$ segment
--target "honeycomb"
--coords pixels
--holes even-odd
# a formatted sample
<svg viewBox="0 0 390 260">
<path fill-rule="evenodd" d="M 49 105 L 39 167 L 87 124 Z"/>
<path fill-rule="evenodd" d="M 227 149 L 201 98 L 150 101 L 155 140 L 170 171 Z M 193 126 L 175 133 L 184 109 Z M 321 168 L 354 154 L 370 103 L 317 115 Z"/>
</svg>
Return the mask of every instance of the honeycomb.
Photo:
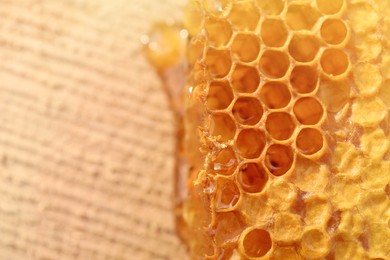
<svg viewBox="0 0 390 260">
<path fill-rule="evenodd" d="M 186 10 L 185 27 L 189 34 L 187 53 L 188 76 L 183 95 L 182 117 L 184 132 L 181 150 L 183 170 L 178 174 L 178 192 L 182 198 L 177 209 L 179 231 L 189 248 L 193 259 L 390 259 L 390 15 L 390 0 L 191 0 Z"/>
</svg>

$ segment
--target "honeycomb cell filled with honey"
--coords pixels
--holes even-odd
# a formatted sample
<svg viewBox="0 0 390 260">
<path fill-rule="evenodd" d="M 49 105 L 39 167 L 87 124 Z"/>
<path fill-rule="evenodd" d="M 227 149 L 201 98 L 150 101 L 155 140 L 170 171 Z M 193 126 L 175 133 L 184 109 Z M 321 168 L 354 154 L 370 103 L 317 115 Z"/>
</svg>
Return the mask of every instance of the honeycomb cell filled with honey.
<svg viewBox="0 0 390 260">
<path fill-rule="evenodd" d="M 186 184 L 177 191 L 184 195 L 177 208 L 178 226 L 193 259 L 390 259 L 390 20 L 390 0 L 191 0 L 186 24 L 189 35 L 187 50 L 188 77 L 184 93 L 182 149 L 179 153 L 186 159 L 185 170 L 180 172 L 178 181 Z"/>
</svg>

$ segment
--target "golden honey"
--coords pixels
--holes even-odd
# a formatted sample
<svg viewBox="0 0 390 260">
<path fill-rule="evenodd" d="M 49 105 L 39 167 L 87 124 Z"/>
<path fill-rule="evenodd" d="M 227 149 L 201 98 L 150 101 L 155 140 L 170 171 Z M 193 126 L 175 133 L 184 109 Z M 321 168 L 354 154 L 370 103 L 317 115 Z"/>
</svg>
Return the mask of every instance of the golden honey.
<svg viewBox="0 0 390 260">
<path fill-rule="evenodd" d="M 192 259 L 390 259 L 390 17 L 390 0 L 191 0 L 186 11 L 185 26 L 189 33 L 186 59 L 188 68 L 187 79 L 183 100 L 183 133 L 180 154 L 185 160 L 185 171 L 180 172 L 178 180 L 186 185 L 179 190 L 182 197 L 177 211 L 179 230 L 189 248 Z"/>
</svg>

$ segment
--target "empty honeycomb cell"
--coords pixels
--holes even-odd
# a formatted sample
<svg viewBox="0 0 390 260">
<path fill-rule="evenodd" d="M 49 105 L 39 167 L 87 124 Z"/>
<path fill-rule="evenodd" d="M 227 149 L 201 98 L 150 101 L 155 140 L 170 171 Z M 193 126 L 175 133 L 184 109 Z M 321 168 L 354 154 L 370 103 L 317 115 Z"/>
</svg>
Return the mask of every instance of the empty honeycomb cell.
<svg viewBox="0 0 390 260">
<path fill-rule="evenodd" d="M 244 191 L 250 193 L 257 193 L 262 191 L 267 183 L 268 179 L 268 176 L 262 166 L 256 163 L 246 163 L 240 167 L 237 177 L 238 182 Z"/>
<path fill-rule="evenodd" d="M 216 110 L 225 109 L 229 106 L 233 99 L 233 94 L 230 86 L 228 82 L 226 81 L 215 81 L 211 83 L 208 91 L 207 100 L 207 105 L 208 109 L 212 110 Z"/>
<path fill-rule="evenodd" d="M 240 193 L 238 188 L 235 182 L 231 180 L 223 178 L 218 178 L 216 182 L 216 194 L 215 198 L 216 202 L 216 210 L 218 211 L 231 210 L 237 203 L 240 197 Z"/>
<path fill-rule="evenodd" d="M 265 125 L 268 133 L 275 139 L 278 140 L 285 140 L 289 139 L 292 135 L 295 129 L 295 124 L 293 119 L 291 115 L 285 112 L 273 112 L 275 113 L 270 113 L 267 117 Z"/>
<path fill-rule="evenodd" d="M 216 213 L 215 221 L 216 225 L 212 231 L 216 233 L 214 237 L 216 245 L 219 246 L 229 243 L 234 243 L 238 241 L 240 235 L 244 229 L 244 225 L 243 220 L 239 212 L 235 211 L 225 212 Z"/>
<path fill-rule="evenodd" d="M 283 212 L 276 215 L 274 221 L 274 228 L 273 237 L 274 241 L 280 244 L 289 245 L 287 244 L 292 244 L 300 239 L 302 231 L 301 218 L 300 216 L 292 213 Z"/>
<path fill-rule="evenodd" d="M 332 76 L 337 76 L 342 74 L 346 72 L 349 66 L 349 60 L 347 55 L 344 51 L 337 49 L 326 49 L 323 53 L 321 57 L 320 63 L 323 70 L 327 75 Z"/>
<path fill-rule="evenodd" d="M 212 15 L 217 16 L 223 16 L 227 14 L 230 10 L 231 6 L 231 1 L 229 0 L 203 0 L 203 6 L 206 12 Z"/>
<path fill-rule="evenodd" d="M 344 80 L 338 81 L 330 81 L 322 80 L 320 84 L 318 95 L 319 99 L 323 102 L 328 112 L 338 112 L 350 101 L 351 89 L 350 84 Z"/>
<path fill-rule="evenodd" d="M 260 91 L 260 98 L 261 100 L 268 108 L 273 109 L 280 109 L 285 107 L 290 103 L 291 99 L 291 94 L 288 88 L 284 83 L 275 81 L 270 81 L 272 82 L 268 82 L 263 85 Z"/>
<path fill-rule="evenodd" d="M 218 50 L 213 48 L 209 48 L 206 52 L 205 59 L 205 64 L 207 67 L 208 71 L 212 77 L 219 78 L 221 78 L 225 76 L 229 73 L 232 63 L 230 55 L 230 52 L 227 50 Z"/>
<path fill-rule="evenodd" d="M 245 97 L 241 97 L 236 100 L 236 101 L 233 107 L 232 112 L 235 118 L 240 124 L 247 125 L 253 125 L 257 124 L 260 120 L 263 114 L 263 109 L 258 99 L 257 98 Z"/>
<path fill-rule="evenodd" d="M 217 113 L 211 116 L 210 125 L 210 133 L 211 135 L 216 137 L 221 141 L 227 141 L 233 138 L 236 129 L 235 124 L 231 117 L 227 114 L 223 113 Z"/>
<path fill-rule="evenodd" d="M 240 239 L 240 243 L 244 253 L 247 257 L 260 257 L 264 256 L 271 250 L 272 246 L 272 240 L 270 235 L 269 232 L 263 229 L 259 228 L 255 228 L 251 229 L 248 229 L 243 232 Z"/>
<path fill-rule="evenodd" d="M 267 18 L 262 22 L 261 29 L 261 36 L 263 41 L 265 45 L 272 47 L 282 47 L 286 42 L 288 36 L 288 32 L 286 27 L 284 23 L 281 19 L 275 18 Z"/>
<path fill-rule="evenodd" d="M 296 140 L 296 145 L 299 150 L 302 154 L 308 155 L 312 155 L 318 152 L 323 148 L 324 144 L 324 138 L 321 132 L 318 130 L 314 128 L 303 128 L 299 133 Z"/>
<path fill-rule="evenodd" d="M 314 194 L 309 196 L 304 199 L 305 209 L 305 215 L 304 220 L 305 224 L 310 225 L 325 225 L 329 219 L 331 214 L 331 206 L 329 202 L 329 198 L 328 198 L 324 195 L 316 194 Z"/>
<path fill-rule="evenodd" d="M 277 208 L 281 211 L 285 211 L 290 209 L 297 199 L 297 190 L 293 183 L 289 182 L 282 178 L 278 178 L 280 179 L 273 179 L 273 180 L 269 182 L 269 186 L 267 190 L 268 199 L 268 203 L 273 209 Z"/>
<path fill-rule="evenodd" d="M 321 36 L 324 41 L 329 44 L 336 45 L 341 43 L 346 39 L 347 33 L 348 33 L 346 24 L 342 21 L 343 20 L 333 18 L 329 18 L 323 22 L 320 30 Z"/>
<path fill-rule="evenodd" d="M 264 133 L 258 129 L 244 129 L 239 132 L 239 133 L 236 140 L 236 146 L 239 153 L 242 157 L 249 159 L 251 159 L 259 157 L 263 150 L 265 146 L 266 142 L 266 138 Z"/>
<path fill-rule="evenodd" d="M 291 4 L 288 8 L 286 15 L 286 20 L 287 24 L 291 29 L 296 30 L 303 30 L 301 29 L 311 30 L 316 22 L 320 16 L 320 15 L 311 5 L 307 4 Z"/>
<path fill-rule="evenodd" d="M 319 192 L 324 191 L 329 181 L 329 170 L 323 165 L 321 165 L 317 162 L 306 158 L 298 157 L 297 158 L 296 166 L 292 175 L 292 180 L 299 189 L 305 192 Z"/>
<path fill-rule="evenodd" d="M 367 63 L 359 63 L 355 65 L 354 66 L 353 75 L 356 86 L 358 89 L 360 94 L 364 96 L 367 95 L 372 95 L 377 93 L 382 83 L 382 77 L 379 66 L 373 64 Z"/>
<path fill-rule="evenodd" d="M 331 14 L 335 14 L 339 12 L 343 6 L 344 0 L 330 0 L 332 1 L 326 0 L 316 0 L 317 6 L 321 13 L 330 15 Z"/>
<path fill-rule="evenodd" d="M 272 78 L 280 78 L 284 76 L 287 72 L 289 68 L 290 64 L 289 58 L 287 54 L 285 52 L 272 50 L 266 50 L 261 57 L 259 63 L 260 68 L 263 73 L 268 76 Z"/>
<path fill-rule="evenodd" d="M 385 105 L 380 99 L 376 97 L 370 98 L 360 98 L 355 101 L 352 106 L 352 113 L 351 120 L 356 123 L 362 126 L 367 127 L 376 127 L 379 123 L 383 121 L 387 114 L 387 110 Z"/>
<path fill-rule="evenodd" d="M 265 0 L 257 0 L 255 1 L 260 10 L 262 14 L 269 15 L 279 15 L 284 9 L 285 5 L 285 1 L 283 0 L 263 1 Z"/>
<path fill-rule="evenodd" d="M 247 0 L 241 0 L 243 1 L 238 1 L 234 2 L 230 12 L 228 16 L 228 18 L 236 29 L 243 31 L 248 31 L 248 30 L 252 31 L 256 29 L 257 26 L 260 19 L 260 14 L 258 10 L 254 4 L 253 1 Z"/>
<path fill-rule="evenodd" d="M 233 174 L 237 166 L 237 160 L 235 154 L 235 153 L 232 148 L 228 147 L 221 150 L 215 154 L 214 158 L 212 158 L 210 164 L 209 168 L 212 173 L 217 174 L 225 175 L 229 175 Z"/>
<path fill-rule="evenodd" d="M 244 33 L 240 33 L 235 36 L 235 37 L 232 43 L 231 48 L 232 53 L 234 58 L 239 61 L 244 62 L 250 62 L 255 60 L 259 54 L 260 50 L 260 44 L 259 40 L 256 35 Z"/>
<path fill-rule="evenodd" d="M 320 258 L 324 257 L 329 253 L 330 239 L 326 232 L 320 229 L 314 228 L 309 228 L 303 232 L 302 238 L 299 251 L 302 256 L 308 259 L 313 259 Z"/>
<path fill-rule="evenodd" d="M 232 85 L 235 90 L 242 93 L 251 93 L 255 91 L 258 87 L 260 83 L 260 77 L 258 72 L 255 68 L 250 66 L 237 64 L 234 69 L 231 78 Z"/>
<path fill-rule="evenodd" d="M 390 147 L 390 141 L 387 137 L 382 129 L 369 129 L 371 130 L 366 130 L 366 132 L 361 136 L 360 143 L 362 152 L 367 156 L 375 160 L 382 160 L 386 153 L 389 151 Z"/>
<path fill-rule="evenodd" d="M 290 54 L 296 61 L 301 62 L 309 62 L 313 60 L 317 54 L 319 50 L 320 46 L 319 40 L 314 36 L 309 34 L 294 34 L 289 44 L 289 52 Z"/>
<path fill-rule="evenodd" d="M 272 255 L 270 259 L 273 260 L 287 259 L 290 260 L 297 260 L 301 259 L 299 255 L 294 247 L 282 247 L 276 246 L 278 247 L 275 247 Z"/>
<path fill-rule="evenodd" d="M 270 146 L 267 150 L 266 154 L 265 163 L 266 168 L 268 169 L 270 173 L 276 176 L 281 176 L 285 174 L 292 168 L 294 160 L 294 155 L 292 149 L 288 146 L 277 144 L 275 144 Z"/>
<path fill-rule="evenodd" d="M 313 97 L 304 97 L 297 100 L 294 105 L 293 110 L 296 117 L 299 122 L 305 125 L 313 125 L 318 123 L 324 115 L 324 110 L 319 100 Z"/>
<path fill-rule="evenodd" d="M 293 69 L 291 73 L 290 80 L 291 86 L 299 93 L 304 93 L 304 94 L 313 92 L 315 90 L 318 83 L 318 75 L 316 67 L 303 65 L 298 65 L 293 68 Z"/>
<path fill-rule="evenodd" d="M 373 8 L 372 4 L 366 1 L 361 1 L 361 2 L 353 4 L 348 6 L 348 13 L 349 23 L 352 29 L 358 33 L 363 32 L 373 31 L 378 25 L 379 21 L 379 17 L 377 12 Z"/>
<path fill-rule="evenodd" d="M 213 17 L 207 17 L 205 20 L 205 24 L 204 26 L 207 33 L 207 35 L 208 43 L 213 46 L 218 47 L 226 46 L 228 42 L 229 42 L 232 35 L 232 29 L 230 25 L 225 19 L 221 19 Z"/>
</svg>

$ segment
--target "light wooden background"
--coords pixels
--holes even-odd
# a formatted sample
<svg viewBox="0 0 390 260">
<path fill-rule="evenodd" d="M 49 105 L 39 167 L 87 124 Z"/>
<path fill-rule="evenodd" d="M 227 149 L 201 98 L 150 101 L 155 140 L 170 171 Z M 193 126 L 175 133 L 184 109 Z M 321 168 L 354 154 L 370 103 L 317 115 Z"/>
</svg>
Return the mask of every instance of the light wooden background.
<svg viewBox="0 0 390 260">
<path fill-rule="evenodd" d="M 153 22 L 169 17 L 180 17 L 183 0 L 0 0 L 0 260 L 50 259 L 80 259 L 84 260 L 115 259 L 145 260 L 154 259 L 186 259 L 185 250 L 176 236 L 172 212 L 174 135 L 173 118 L 159 80 L 142 55 L 139 37 L 150 28 Z"/>
</svg>

